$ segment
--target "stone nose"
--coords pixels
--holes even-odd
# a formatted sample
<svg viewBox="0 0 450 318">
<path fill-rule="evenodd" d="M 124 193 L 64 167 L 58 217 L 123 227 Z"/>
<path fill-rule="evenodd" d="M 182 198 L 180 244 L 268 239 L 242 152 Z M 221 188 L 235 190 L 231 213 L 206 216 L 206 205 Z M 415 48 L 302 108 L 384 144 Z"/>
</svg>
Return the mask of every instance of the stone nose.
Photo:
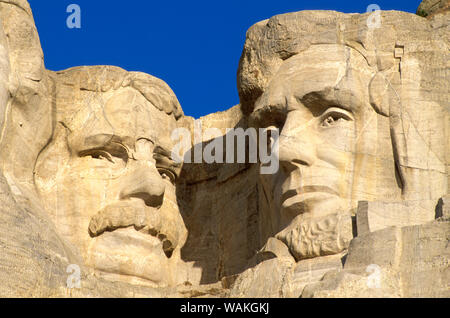
<svg viewBox="0 0 450 318">
<path fill-rule="evenodd" d="M 288 174 L 300 166 L 313 166 L 315 159 L 315 148 L 310 135 L 305 133 L 303 136 L 283 135 L 280 136 L 279 147 L 279 156 L 280 164 L 285 173 Z"/>
<path fill-rule="evenodd" d="M 165 190 L 165 184 L 161 176 L 153 163 L 147 163 L 136 161 L 132 161 L 129 165 L 128 172 L 120 179 L 120 199 L 135 198 L 139 198 L 143 200 L 147 206 L 155 207 L 157 208 L 161 206 L 163 202 Z"/>
</svg>

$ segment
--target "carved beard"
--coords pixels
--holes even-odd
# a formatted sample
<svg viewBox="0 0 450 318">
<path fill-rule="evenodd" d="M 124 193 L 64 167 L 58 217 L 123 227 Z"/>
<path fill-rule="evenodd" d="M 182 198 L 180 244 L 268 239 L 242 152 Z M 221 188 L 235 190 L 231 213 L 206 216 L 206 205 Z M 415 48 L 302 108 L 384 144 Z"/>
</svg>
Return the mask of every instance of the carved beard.
<svg viewBox="0 0 450 318">
<path fill-rule="evenodd" d="M 309 217 L 305 219 L 303 214 L 298 216 L 283 230 L 277 233 L 275 237 L 286 244 L 290 252 L 298 262 L 303 259 L 336 254 L 346 250 L 353 236 L 352 227 L 352 220 L 350 214 L 340 212 L 325 216 L 321 218 L 315 218 Z"/>
</svg>

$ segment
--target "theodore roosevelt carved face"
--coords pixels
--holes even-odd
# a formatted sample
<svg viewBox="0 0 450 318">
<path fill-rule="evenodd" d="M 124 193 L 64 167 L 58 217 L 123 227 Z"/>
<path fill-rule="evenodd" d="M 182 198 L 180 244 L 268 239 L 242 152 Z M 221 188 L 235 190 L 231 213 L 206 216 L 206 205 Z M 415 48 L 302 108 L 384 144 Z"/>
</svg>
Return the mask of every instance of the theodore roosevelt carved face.
<svg viewBox="0 0 450 318">
<path fill-rule="evenodd" d="M 173 114 L 168 114 L 152 104 L 166 101 L 163 88 L 153 87 L 150 80 L 149 86 L 152 91 L 146 97 L 133 87 L 127 86 L 103 92 L 80 90 L 74 100 L 57 100 L 61 102 L 61 115 L 67 102 L 78 103 L 76 107 L 62 115 L 56 128 L 52 141 L 41 155 L 36 168 L 36 184 L 48 210 L 61 235 L 78 247 L 87 265 L 109 279 L 156 286 L 174 285 L 177 280 L 175 269 L 180 261 L 179 252 L 186 239 L 187 232 L 176 201 L 175 184 L 180 167 L 170 157 L 172 145 L 169 132 L 176 128 L 176 120 Z"/>
</svg>

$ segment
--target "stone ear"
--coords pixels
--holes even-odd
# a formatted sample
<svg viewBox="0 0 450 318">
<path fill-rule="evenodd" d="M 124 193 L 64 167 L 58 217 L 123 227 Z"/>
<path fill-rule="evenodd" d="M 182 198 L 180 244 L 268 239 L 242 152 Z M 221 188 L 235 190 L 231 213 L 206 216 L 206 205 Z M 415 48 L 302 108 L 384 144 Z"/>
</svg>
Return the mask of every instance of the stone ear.
<svg viewBox="0 0 450 318">
<path fill-rule="evenodd" d="M 387 79 L 385 74 L 379 71 L 372 79 L 369 85 L 369 90 L 370 104 L 378 114 L 388 117 L 390 112 L 389 102 L 390 102 L 390 86 L 389 80 Z"/>
<path fill-rule="evenodd" d="M 53 178 L 60 167 L 62 167 L 67 160 L 69 160 L 70 156 L 69 148 L 67 144 L 67 136 L 69 132 L 67 128 L 60 124 L 55 127 L 54 135 L 50 143 L 46 145 L 45 149 L 42 149 L 36 161 L 34 169 L 34 181 L 40 190 L 39 185 L 45 180 L 49 178 Z"/>
</svg>

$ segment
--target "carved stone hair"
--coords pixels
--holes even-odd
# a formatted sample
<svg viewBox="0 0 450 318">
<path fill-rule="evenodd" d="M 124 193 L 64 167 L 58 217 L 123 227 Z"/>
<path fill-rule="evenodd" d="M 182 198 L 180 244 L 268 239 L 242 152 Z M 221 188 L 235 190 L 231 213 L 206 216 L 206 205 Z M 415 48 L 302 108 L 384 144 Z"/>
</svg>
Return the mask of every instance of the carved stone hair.
<svg viewBox="0 0 450 318">
<path fill-rule="evenodd" d="M 135 89 L 145 97 L 153 106 L 169 115 L 173 115 L 177 120 L 183 117 L 183 112 L 176 96 L 167 84 L 162 80 L 148 74 L 140 72 L 128 72 L 121 68 L 113 66 L 85 66 L 81 67 L 76 67 L 54 73 L 57 78 L 58 85 L 73 87 L 77 91 L 105 92 L 125 87 L 131 87 Z"/>
</svg>

